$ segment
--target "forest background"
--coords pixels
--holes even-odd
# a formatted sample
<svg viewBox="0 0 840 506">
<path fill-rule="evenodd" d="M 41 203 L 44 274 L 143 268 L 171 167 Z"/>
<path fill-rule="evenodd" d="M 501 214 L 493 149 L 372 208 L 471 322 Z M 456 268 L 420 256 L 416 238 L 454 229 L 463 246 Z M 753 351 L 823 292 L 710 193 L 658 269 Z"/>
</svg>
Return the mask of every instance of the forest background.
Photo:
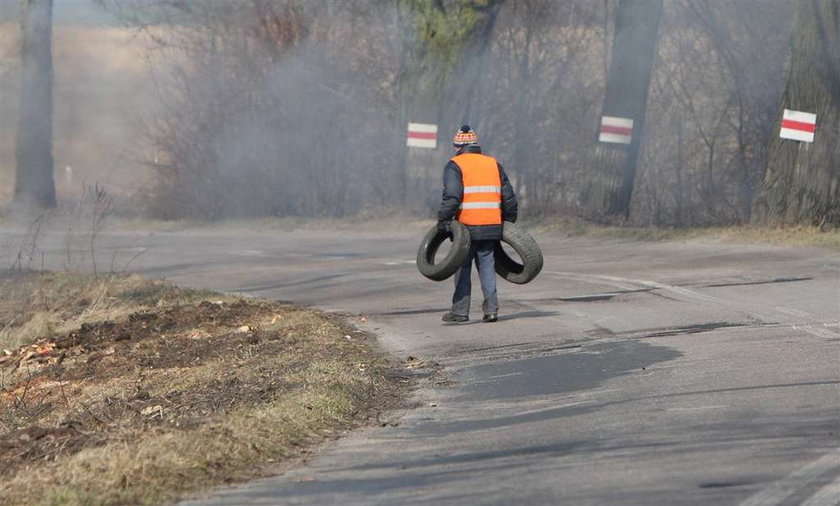
<svg viewBox="0 0 840 506">
<path fill-rule="evenodd" d="M 840 114 L 840 56 L 838 2 L 831 0 L 664 0 L 629 212 L 616 217 L 591 195 L 620 183 L 620 175 L 603 171 L 598 135 L 620 0 L 353 0 L 243 0 L 192 2 L 173 0 L 55 0 L 53 39 L 55 178 L 59 202 L 72 200 L 94 181 L 107 186 L 118 199 L 121 212 L 166 219 L 218 219 L 274 216 L 345 217 L 403 214 L 429 217 L 440 194 L 442 166 L 452 154 L 449 138 L 462 122 L 474 126 L 486 151 L 500 160 L 512 178 L 526 217 L 581 216 L 598 221 L 677 227 L 765 223 L 799 223 L 829 228 L 840 224 Z M 0 1 L 0 205 L 14 198 L 16 119 L 20 108 L 20 1 Z M 814 144 L 778 139 L 783 108 L 817 113 L 818 125 Z M 408 121 L 439 124 L 437 150 L 405 147 Z"/>
</svg>

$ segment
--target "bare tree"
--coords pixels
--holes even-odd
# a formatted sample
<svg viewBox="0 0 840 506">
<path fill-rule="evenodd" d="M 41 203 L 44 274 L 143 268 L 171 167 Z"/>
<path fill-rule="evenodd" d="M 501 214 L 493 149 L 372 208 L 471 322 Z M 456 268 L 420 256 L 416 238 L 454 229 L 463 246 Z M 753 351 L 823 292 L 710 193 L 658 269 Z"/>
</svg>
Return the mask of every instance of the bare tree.
<svg viewBox="0 0 840 506">
<path fill-rule="evenodd" d="M 750 205 L 760 183 L 783 85 L 784 52 L 788 45 L 790 29 L 788 2 L 771 0 L 746 0 L 736 3 L 723 3 L 704 0 L 685 0 L 666 3 L 663 14 L 662 31 L 652 83 L 644 145 L 639 163 L 641 174 L 632 213 L 634 221 L 657 225 L 681 226 L 744 223 L 750 220 Z"/>
<path fill-rule="evenodd" d="M 400 39 L 398 56 L 400 64 L 395 80 L 397 115 L 397 133 L 394 137 L 396 180 L 400 206 L 425 201 L 432 187 L 438 188 L 441 168 L 451 153 L 449 142 L 442 142 L 436 150 L 405 151 L 404 128 L 408 122 L 440 124 L 444 138 L 449 136 L 460 124 L 472 121 L 472 108 L 483 65 L 488 54 L 498 13 L 506 0 L 400 0 L 397 4 L 395 32 Z"/>
<path fill-rule="evenodd" d="M 300 215 L 344 215 L 377 205 L 373 195 L 385 195 L 383 171 L 393 169 L 384 153 L 389 149 L 389 106 L 375 103 L 384 96 L 382 84 L 367 81 L 369 75 L 382 80 L 389 78 L 367 64 L 369 55 L 381 46 L 379 37 L 359 37 L 353 16 L 366 9 L 364 4 L 337 4 L 328 1 L 262 0 L 209 3 L 185 3 L 160 0 L 132 6 L 115 5 L 133 25 L 145 27 L 159 50 L 153 59 L 159 98 L 166 112 L 150 126 L 156 157 L 150 162 L 159 174 L 149 205 L 157 216 L 214 219 L 235 216 Z M 383 55 L 377 61 L 390 61 Z"/>
<path fill-rule="evenodd" d="M 832 224 L 840 226 L 840 145 L 836 141 L 840 128 L 840 11 L 840 4 L 833 0 L 803 0 L 797 4 L 797 18 L 789 73 L 781 108 L 816 113 L 818 122 L 815 143 L 808 143 L 775 138 L 772 143 L 766 172 L 760 196 L 756 200 L 756 220 L 772 223 Z M 776 118 L 782 119 L 780 110 Z"/>
<path fill-rule="evenodd" d="M 707 0 L 693 0 L 688 2 L 689 12 L 693 13 L 698 25 L 712 43 L 719 63 L 719 87 L 727 95 L 731 114 L 726 116 L 724 129 L 734 133 L 735 144 L 732 154 L 733 184 L 738 187 L 734 199 L 738 222 L 747 223 L 751 220 L 752 204 L 760 187 L 767 161 L 767 154 L 777 111 L 775 105 L 780 97 L 785 59 L 778 56 L 789 43 L 790 24 L 786 21 L 793 12 L 789 2 L 745 0 L 737 4 L 720 4 Z"/>
<path fill-rule="evenodd" d="M 439 188 L 440 168 L 450 153 L 445 139 L 439 149 L 409 156 L 404 140 L 407 121 L 438 123 L 444 140 L 462 121 L 477 127 L 483 145 L 506 165 L 528 215 L 552 216 L 561 213 L 627 218 L 637 223 L 684 226 L 743 223 L 753 218 L 751 204 L 763 181 L 765 189 L 755 208 L 779 208 L 779 187 L 807 193 L 812 201 L 837 202 L 820 188 L 836 188 L 826 169 L 798 168 L 788 177 L 775 164 L 768 167 L 779 105 L 784 90 L 786 53 L 794 7 L 785 0 L 676 0 L 663 3 L 657 47 L 653 10 L 661 1 L 523 0 L 420 0 L 335 2 L 331 0 L 232 0 L 225 2 L 185 2 L 178 0 L 103 1 L 157 43 L 151 57 L 163 114 L 150 124 L 154 157 L 148 161 L 160 175 L 148 203 L 156 216 L 206 218 L 277 215 L 341 216 L 388 206 L 414 212 Z M 639 14 L 646 48 L 654 55 L 652 81 L 647 85 L 635 50 L 610 55 L 608 40 L 614 31 L 620 48 L 631 13 Z M 636 121 L 631 149 L 594 144 L 600 115 L 631 117 Z M 809 62 L 822 83 L 829 83 L 834 25 L 829 11 L 809 33 L 826 33 L 823 56 Z M 812 109 L 820 114 L 818 141 L 834 127 L 836 88 L 826 88 Z M 820 6 L 830 11 L 831 1 L 803 0 L 798 8 Z M 632 73 L 636 99 L 624 101 Z M 786 107 L 808 109 L 811 105 L 788 100 Z M 798 148 L 811 156 L 827 147 Z"/>
<path fill-rule="evenodd" d="M 16 151 L 16 180 L 13 207 L 19 209 L 56 207 L 56 200 L 53 171 L 52 137 L 53 133 L 52 96 L 53 73 L 52 60 L 52 0 L 23 0 L 21 14 L 22 35 L 20 104 Z"/>
<path fill-rule="evenodd" d="M 603 89 L 600 68 L 594 63 L 600 60 L 600 35 L 597 25 L 601 6 L 593 2 L 581 1 L 559 3 L 549 0 L 523 0 L 508 4 L 501 13 L 493 43 L 493 53 L 481 80 L 483 92 L 479 96 L 480 103 L 476 110 L 482 123 L 482 133 L 514 179 L 517 192 L 528 214 L 545 216 L 562 209 L 568 211 L 576 206 L 579 181 L 588 156 L 585 147 L 590 143 L 598 99 Z"/>
<path fill-rule="evenodd" d="M 593 169 L 596 179 L 587 191 L 588 205 L 593 216 L 610 215 L 628 217 L 630 210 L 630 203 L 635 183 L 637 158 L 644 125 L 650 79 L 653 64 L 662 8 L 662 0 L 621 0 L 617 9 L 614 39 L 603 111 L 601 115 L 632 119 L 633 123 L 631 142 L 625 146 L 599 144 L 596 148 L 596 160 Z"/>
</svg>

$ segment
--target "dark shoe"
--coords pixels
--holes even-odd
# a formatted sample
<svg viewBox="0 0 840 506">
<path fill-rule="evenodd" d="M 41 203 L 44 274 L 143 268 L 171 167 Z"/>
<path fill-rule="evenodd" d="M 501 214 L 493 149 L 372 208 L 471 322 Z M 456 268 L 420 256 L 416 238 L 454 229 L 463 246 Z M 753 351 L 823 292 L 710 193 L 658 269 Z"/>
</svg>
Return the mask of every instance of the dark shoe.
<svg viewBox="0 0 840 506">
<path fill-rule="evenodd" d="M 498 320 L 497 313 L 492 313 L 488 314 L 484 314 L 482 321 L 485 322 L 490 323 L 499 321 Z"/>
<path fill-rule="evenodd" d="M 447 322 L 465 322 L 469 320 L 468 316 L 463 315 L 459 315 L 451 312 L 448 312 L 442 316 L 442 321 Z"/>
</svg>

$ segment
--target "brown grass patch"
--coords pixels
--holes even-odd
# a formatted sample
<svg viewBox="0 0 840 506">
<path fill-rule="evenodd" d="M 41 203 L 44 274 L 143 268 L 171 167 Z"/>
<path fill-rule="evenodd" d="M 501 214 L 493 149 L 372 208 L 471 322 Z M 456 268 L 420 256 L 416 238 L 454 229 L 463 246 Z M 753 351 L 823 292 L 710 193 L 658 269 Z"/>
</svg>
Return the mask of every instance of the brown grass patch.
<svg viewBox="0 0 840 506">
<path fill-rule="evenodd" d="M 374 416 L 397 401 L 405 379 L 396 376 L 392 363 L 375 352 L 363 333 L 347 328 L 343 323 L 318 312 L 268 301 L 205 297 L 166 285 L 146 285 L 143 291 L 110 288 L 111 298 L 135 300 L 134 312 L 81 325 L 0 354 L 0 504 L 160 504 L 212 486 L 262 475 L 279 461 L 299 456 L 305 448 Z M 32 276 L 18 281 L 36 291 L 43 282 Z M 118 313 L 126 308 L 114 301 Z"/>
<path fill-rule="evenodd" d="M 840 249 L 840 229 L 823 230 L 819 227 L 811 226 L 746 226 L 677 228 L 659 227 L 610 226 L 595 224 L 578 219 L 561 217 L 541 220 L 530 224 L 535 229 L 550 233 L 558 233 L 568 236 L 584 236 L 629 239 L 643 241 L 666 241 L 696 239 L 717 241 L 740 244 L 766 244 L 788 246 L 817 247 Z"/>
<path fill-rule="evenodd" d="M 180 289 L 163 280 L 153 280 L 134 275 L 119 275 L 95 277 L 79 274 L 55 272 L 8 271 L 0 274 L 0 350 L 15 348 L 68 331 L 86 323 L 121 318 L 140 308 L 183 304 L 214 296 L 211 292 Z M 215 298 L 225 299 L 216 293 Z"/>
</svg>

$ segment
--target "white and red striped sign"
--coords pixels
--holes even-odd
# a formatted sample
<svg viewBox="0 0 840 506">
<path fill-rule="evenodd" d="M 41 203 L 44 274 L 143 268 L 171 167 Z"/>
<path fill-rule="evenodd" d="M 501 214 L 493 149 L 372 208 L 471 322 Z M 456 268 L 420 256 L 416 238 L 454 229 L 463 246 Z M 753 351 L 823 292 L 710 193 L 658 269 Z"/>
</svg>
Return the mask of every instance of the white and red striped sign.
<svg viewBox="0 0 840 506">
<path fill-rule="evenodd" d="M 634 120 L 626 118 L 602 116 L 599 138 L 599 142 L 611 143 L 630 144 L 632 141 L 632 136 Z"/>
<path fill-rule="evenodd" d="M 408 123 L 407 146 L 414 147 L 429 148 L 434 149 L 437 145 L 437 137 L 438 127 L 436 124 Z"/>
<path fill-rule="evenodd" d="M 785 109 L 783 115 L 780 133 L 781 138 L 811 143 L 814 142 L 816 126 L 816 114 Z"/>
</svg>

